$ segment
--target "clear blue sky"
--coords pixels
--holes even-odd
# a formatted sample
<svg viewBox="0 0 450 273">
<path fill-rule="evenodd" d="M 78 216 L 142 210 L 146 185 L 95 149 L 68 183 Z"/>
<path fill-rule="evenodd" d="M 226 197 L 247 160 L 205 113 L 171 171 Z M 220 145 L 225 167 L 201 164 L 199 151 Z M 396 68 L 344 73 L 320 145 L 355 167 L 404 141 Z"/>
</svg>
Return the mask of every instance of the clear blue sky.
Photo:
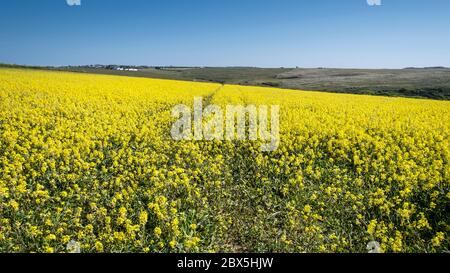
<svg viewBox="0 0 450 273">
<path fill-rule="evenodd" d="M 202 66 L 320 67 L 397 68 L 409 66 L 450 66 L 450 0 L 382 0 L 382 6 L 369 6 L 365 0 L 81 0 L 81 6 L 68 6 L 65 0 L 0 0 L 0 62 L 34 65 L 126 64 Z"/>
</svg>

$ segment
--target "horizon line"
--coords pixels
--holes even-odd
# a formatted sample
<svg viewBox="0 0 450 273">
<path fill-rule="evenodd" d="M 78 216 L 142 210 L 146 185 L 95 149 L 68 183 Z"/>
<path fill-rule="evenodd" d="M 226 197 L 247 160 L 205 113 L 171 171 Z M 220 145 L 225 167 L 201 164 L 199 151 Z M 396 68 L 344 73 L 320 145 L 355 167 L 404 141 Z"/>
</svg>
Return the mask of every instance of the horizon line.
<svg viewBox="0 0 450 273">
<path fill-rule="evenodd" d="M 263 66 L 241 65 L 226 65 L 222 66 L 210 65 L 152 65 L 142 64 L 138 65 L 128 64 L 116 64 L 112 63 L 106 64 L 99 63 L 78 65 L 74 65 L 70 64 L 66 65 L 38 65 L 22 64 L 2 62 L 0 60 L 0 65 L 7 66 L 11 66 L 37 68 L 54 68 L 77 67 L 83 67 L 106 66 L 140 67 L 155 68 L 161 67 L 164 68 L 246 68 L 269 69 L 349 69 L 372 70 L 391 70 L 414 69 L 450 69 L 450 66 L 435 65 L 427 66 L 417 66 L 391 67 L 338 67 L 316 66 Z"/>
</svg>

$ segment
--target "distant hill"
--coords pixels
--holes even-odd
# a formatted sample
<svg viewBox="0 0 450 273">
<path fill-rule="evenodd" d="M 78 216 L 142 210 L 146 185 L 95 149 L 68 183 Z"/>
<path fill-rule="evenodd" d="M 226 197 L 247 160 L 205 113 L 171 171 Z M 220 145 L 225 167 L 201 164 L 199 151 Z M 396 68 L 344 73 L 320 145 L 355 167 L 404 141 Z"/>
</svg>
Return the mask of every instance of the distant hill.
<svg viewBox="0 0 450 273">
<path fill-rule="evenodd" d="M 3 67 L 27 68 L 99 74 L 181 80 L 192 81 L 213 82 L 225 84 L 231 84 L 261 86 L 304 90 L 325 91 L 329 92 L 391 96 L 438 99 L 443 100 L 450 100 L 450 68 L 437 67 L 394 69 L 366 69 L 306 68 L 268 68 L 246 67 L 200 67 L 152 66 L 104 65 L 71 66 L 63 67 L 28 67 L 5 64 L 0 64 Z"/>
<path fill-rule="evenodd" d="M 442 66 L 437 66 L 433 67 L 421 67 L 423 68 L 417 67 L 407 67 L 403 69 L 450 69 L 450 68 Z"/>
</svg>

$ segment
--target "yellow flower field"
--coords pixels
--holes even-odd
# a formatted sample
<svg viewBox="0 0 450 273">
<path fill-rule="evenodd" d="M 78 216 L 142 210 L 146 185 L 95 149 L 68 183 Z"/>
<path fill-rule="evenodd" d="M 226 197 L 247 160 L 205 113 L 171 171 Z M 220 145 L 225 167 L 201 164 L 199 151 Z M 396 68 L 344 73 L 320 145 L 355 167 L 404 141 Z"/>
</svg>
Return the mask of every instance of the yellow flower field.
<svg viewBox="0 0 450 273">
<path fill-rule="evenodd" d="M 0 69 L 0 252 L 67 252 L 79 247 L 82 252 L 367 252 L 367 243 L 377 241 L 384 252 L 449 252 L 450 245 L 450 102 L 427 100 L 324 93 L 189 82 L 14 69 Z M 170 111 L 175 104 L 192 105 L 194 97 L 204 97 L 211 103 L 220 105 L 233 104 L 280 105 L 281 140 L 279 148 L 272 152 L 261 152 L 258 141 L 175 141 L 171 139 L 170 128 L 174 120 Z"/>
</svg>

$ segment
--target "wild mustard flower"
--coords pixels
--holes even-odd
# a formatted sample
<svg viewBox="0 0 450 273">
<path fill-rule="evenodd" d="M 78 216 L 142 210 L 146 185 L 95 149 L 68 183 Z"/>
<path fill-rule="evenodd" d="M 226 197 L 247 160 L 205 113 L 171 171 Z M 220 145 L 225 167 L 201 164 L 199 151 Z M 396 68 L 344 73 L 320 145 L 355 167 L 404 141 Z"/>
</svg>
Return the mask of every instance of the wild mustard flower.
<svg viewBox="0 0 450 273">
<path fill-rule="evenodd" d="M 95 243 L 95 250 L 98 252 L 103 252 L 104 248 L 102 243 L 98 241 L 96 242 Z"/>
<path fill-rule="evenodd" d="M 439 232 L 435 234 L 437 235 L 432 239 L 432 243 L 433 247 L 439 247 L 444 240 L 445 238 L 445 234 L 443 232 Z"/>
<path fill-rule="evenodd" d="M 139 215 L 139 222 L 141 225 L 145 225 L 146 224 L 148 219 L 148 215 L 146 211 L 141 211 Z"/>
<path fill-rule="evenodd" d="M 162 232 L 161 228 L 160 227 L 156 227 L 155 229 L 154 227 L 154 232 L 155 236 L 159 238 L 161 236 Z"/>
</svg>

